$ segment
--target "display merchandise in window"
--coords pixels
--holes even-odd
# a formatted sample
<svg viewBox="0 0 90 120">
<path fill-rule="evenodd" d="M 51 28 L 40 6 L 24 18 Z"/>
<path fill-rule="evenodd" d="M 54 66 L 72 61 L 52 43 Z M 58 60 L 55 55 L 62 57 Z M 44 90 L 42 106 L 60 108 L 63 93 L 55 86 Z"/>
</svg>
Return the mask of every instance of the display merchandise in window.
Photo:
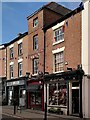
<svg viewBox="0 0 90 120">
<path fill-rule="evenodd" d="M 63 84 L 63 85 L 59 83 L 54 83 L 56 84 L 49 84 L 49 105 L 58 105 L 67 106 L 67 88 L 66 84 Z"/>
</svg>

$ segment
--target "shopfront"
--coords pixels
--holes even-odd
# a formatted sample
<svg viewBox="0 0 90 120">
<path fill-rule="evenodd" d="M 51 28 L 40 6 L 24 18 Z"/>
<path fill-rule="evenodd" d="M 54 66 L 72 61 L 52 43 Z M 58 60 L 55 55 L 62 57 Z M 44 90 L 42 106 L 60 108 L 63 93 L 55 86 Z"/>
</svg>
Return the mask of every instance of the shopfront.
<svg viewBox="0 0 90 120">
<path fill-rule="evenodd" d="M 82 84 L 81 80 L 82 82 L 83 71 L 79 70 L 75 70 L 77 71 L 71 71 L 55 74 L 47 75 L 45 78 L 46 94 L 46 99 L 48 112 L 54 113 L 58 114 L 71 115 L 81 116 L 82 114 Z"/>
<path fill-rule="evenodd" d="M 31 80 L 29 81 L 28 82 L 27 90 L 28 98 L 28 108 L 36 110 L 43 110 L 44 108 L 44 104 L 43 106 L 44 102 L 43 104 L 44 98 L 43 88 L 44 90 L 43 85 L 43 84 L 42 80 Z"/>
<path fill-rule="evenodd" d="M 7 101 L 8 105 L 12 105 L 13 104 L 12 101 L 14 98 L 17 102 L 18 107 L 19 106 L 25 106 L 26 94 L 26 81 L 25 83 L 26 79 L 24 77 L 23 79 L 19 79 L 9 80 L 7 82 L 7 86 L 6 84 L 7 88 L 6 87 L 7 91 Z M 22 98 L 24 102 L 23 101 L 23 105 L 22 104 L 21 100 L 22 102 Z"/>
</svg>

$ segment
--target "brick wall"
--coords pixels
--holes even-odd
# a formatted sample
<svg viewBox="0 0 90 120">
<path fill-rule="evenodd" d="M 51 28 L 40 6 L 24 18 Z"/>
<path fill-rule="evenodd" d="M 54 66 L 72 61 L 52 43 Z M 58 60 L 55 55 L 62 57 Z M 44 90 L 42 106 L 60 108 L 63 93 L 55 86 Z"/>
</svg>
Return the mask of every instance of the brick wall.
<svg viewBox="0 0 90 120">
<path fill-rule="evenodd" d="M 5 70 L 6 64 L 6 49 L 4 48 L 5 49 L 0 49 L 0 77 L 5 77 L 6 75 L 6 68 Z"/>
<path fill-rule="evenodd" d="M 12 59 L 10 59 L 10 44 L 7 48 L 7 79 L 10 79 L 10 63 L 13 62 L 14 62 L 13 66 L 14 66 L 13 70 L 14 68 L 14 78 L 18 78 L 18 61 L 19 59 L 23 59 L 22 63 L 23 65 L 23 76 L 25 76 L 27 71 L 28 71 L 28 36 L 26 36 L 22 38 L 23 42 L 22 40 L 23 55 L 19 56 L 18 55 L 18 45 L 17 41 L 13 43 L 14 47 L 13 45 L 14 51 L 14 58 Z"/>
<path fill-rule="evenodd" d="M 53 28 L 48 29 L 46 33 L 46 64 L 45 62 L 46 66 L 46 70 L 44 70 L 50 73 L 54 72 L 53 71 L 53 57 L 52 50 L 56 50 L 58 48 L 65 47 L 64 54 L 64 62 L 66 62 L 67 60 L 68 64 L 69 65 L 64 65 L 64 70 L 65 70 L 68 68 L 66 67 L 77 68 L 77 65 L 80 64 L 81 64 L 81 13 L 78 13 L 71 17 L 66 20 L 65 21 L 64 37 L 64 42 L 58 44 L 53 46 L 54 32 L 52 29 Z M 68 26 L 66 25 L 66 21 L 68 21 Z"/>
</svg>

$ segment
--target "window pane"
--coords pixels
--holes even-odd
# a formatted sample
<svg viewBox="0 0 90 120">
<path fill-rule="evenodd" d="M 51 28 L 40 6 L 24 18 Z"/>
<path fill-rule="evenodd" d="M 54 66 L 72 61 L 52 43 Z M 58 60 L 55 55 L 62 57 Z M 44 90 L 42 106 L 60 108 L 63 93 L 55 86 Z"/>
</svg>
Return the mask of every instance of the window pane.
<svg viewBox="0 0 90 120">
<path fill-rule="evenodd" d="M 59 82 L 58 87 L 58 105 L 68 106 L 67 105 L 67 88 L 66 84 L 60 84 Z"/>
<path fill-rule="evenodd" d="M 49 84 L 49 105 L 57 105 L 57 88 L 56 84 Z"/>
<path fill-rule="evenodd" d="M 13 76 L 13 65 L 10 65 L 10 78 L 14 77 Z"/>
<path fill-rule="evenodd" d="M 58 28 L 60 29 L 55 30 L 55 40 L 54 41 L 56 42 L 64 39 L 64 31 L 63 27 Z"/>
<path fill-rule="evenodd" d="M 33 37 L 33 39 L 34 45 L 33 43 L 34 47 L 33 45 L 34 50 L 37 50 L 38 48 L 38 35 L 37 35 Z"/>
<path fill-rule="evenodd" d="M 18 46 L 18 55 L 22 55 L 22 44 L 21 42 Z"/>
<path fill-rule="evenodd" d="M 37 26 L 38 24 L 38 18 L 37 18 L 33 20 L 33 27 Z"/>
<path fill-rule="evenodd" d="M 33 64 L 34 69 L 33 67 L 34 74 L 37 74 L 38 72 L 38 59 L 34 59 L 34 63 L 33 61 L 34 65 Z"/>
<path fill-rule="evenodd" d="M 19 71 L 18 69 L 19 74 L 19 77 L 23 76 L 22 75 L 22 63 L 19 63 L 18 66 Z"/>
<path fill-rule="evenodd" d="M 64 58 L 63 53 L 64 52 L 60 52 L 60 53 L 55 54 L 55 72 L 60 71 L 62 71 L 64 68 L 64 63 L 63 65 L 64 60 L 63 56 Z"/>
<path fill-rule="evenodd" d="M 10 48 L 10 58 L 13 58 L 14 56 L 13 48 Z"/>
<path fill-rule="evenodd" d="M 67 106 L 67 86 L 64 82 L 63 84 L 57 83 L 53 83 L 55 84 L 49 84 L 49 105 L 60 105 Z"/>
</svg>

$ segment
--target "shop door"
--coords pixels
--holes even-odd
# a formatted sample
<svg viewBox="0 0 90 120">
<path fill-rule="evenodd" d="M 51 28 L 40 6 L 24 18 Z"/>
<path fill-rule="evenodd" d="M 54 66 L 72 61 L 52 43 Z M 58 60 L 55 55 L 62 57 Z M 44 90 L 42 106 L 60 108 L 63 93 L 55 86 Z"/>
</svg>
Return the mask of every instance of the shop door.
<svg viewBox="0 0 90 120">
<path fill-rule="evenodd" d="M 41 92 L 31 92 L 30 97 L 31 106 L 30 104 L 31 108 L 30 106 L 31 109 L 41 110 L 42 108 L 41 103 L 41 99 L 42 97 Z"/>
<path fill-rule="evenodd" d="M 79 114 L 79 87 L 77 86 L 78 87 L 74 87 L 76 86 L 72 87 L 72 114 L 80 115 Z"/>
<path fill-rule="evenodd" d="M 19 104 L 19 86 L 14 86 L 14 98 L 16 99 L 17 103 L 18 106 Z"/>
</svg>

